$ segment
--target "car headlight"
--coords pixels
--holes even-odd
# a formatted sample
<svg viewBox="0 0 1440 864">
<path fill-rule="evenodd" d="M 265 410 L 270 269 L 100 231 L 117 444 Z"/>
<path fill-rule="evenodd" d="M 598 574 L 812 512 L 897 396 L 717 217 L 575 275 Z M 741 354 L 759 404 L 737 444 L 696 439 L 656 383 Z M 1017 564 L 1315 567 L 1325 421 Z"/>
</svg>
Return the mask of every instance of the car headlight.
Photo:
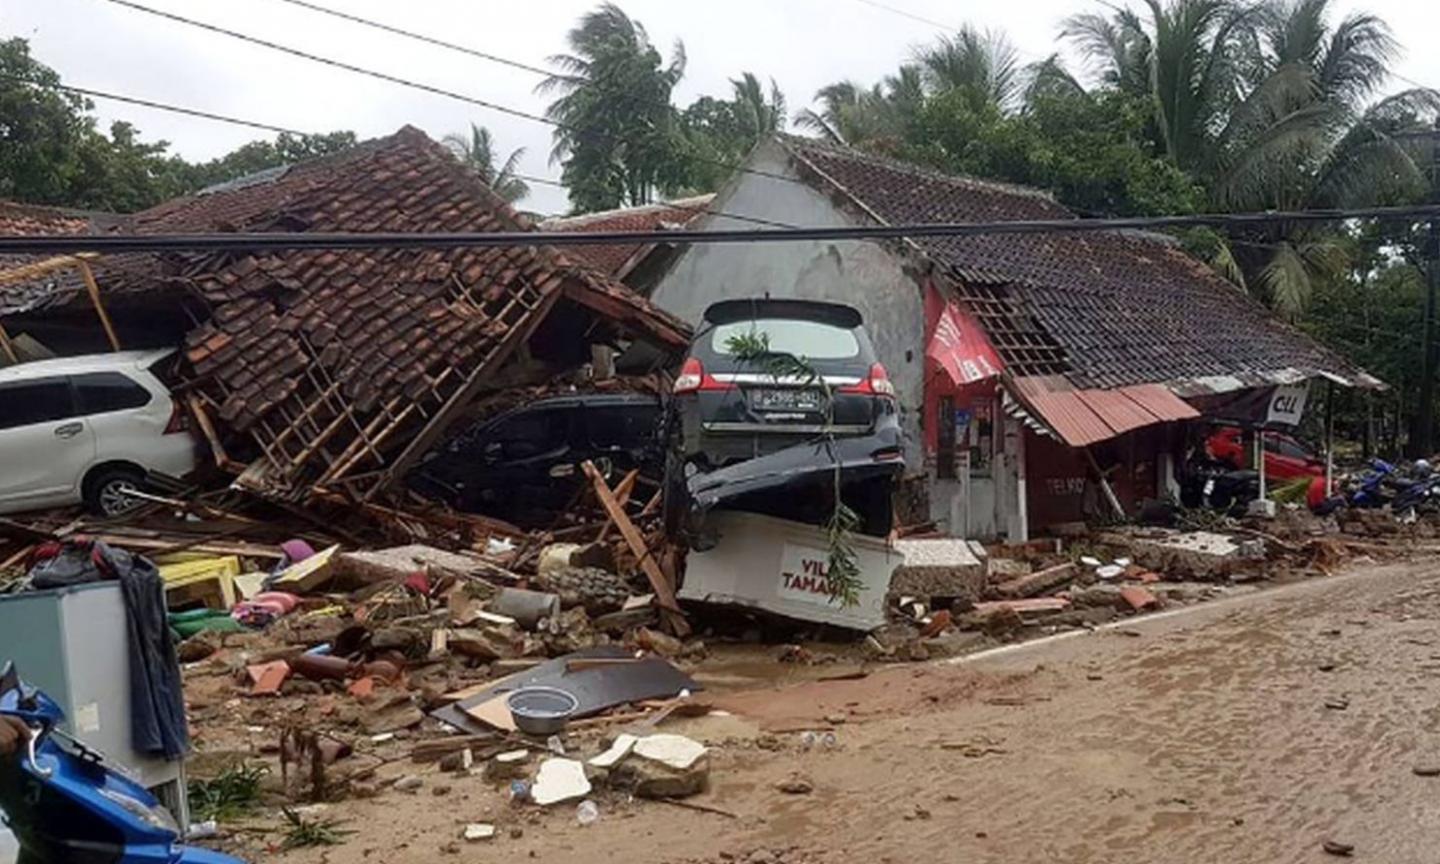
<svg viewBox="0 0 1440 864">
<path fill-rule="evenodd" d="M 124 793 L 108 788 L 99 788 L 99 792 L 104 798 L 121 807 L 133 816 L 152 828 L 168 831 L 179 837 L 179 827 L 171 815 L 161 804 L 150 805 Z"/>
</svg>

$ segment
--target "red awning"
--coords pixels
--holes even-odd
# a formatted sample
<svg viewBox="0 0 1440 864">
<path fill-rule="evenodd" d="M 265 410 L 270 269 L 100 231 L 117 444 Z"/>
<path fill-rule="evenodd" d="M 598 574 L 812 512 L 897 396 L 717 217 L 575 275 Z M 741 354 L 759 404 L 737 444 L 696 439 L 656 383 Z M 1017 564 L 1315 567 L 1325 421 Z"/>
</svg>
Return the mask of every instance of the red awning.
<svg viewBox="0 0 1440 864">
<path fill-rule="evenodd" d="M 956 388 L 999 375 L 1005 366 L 977 322 L 955 303 L 949 302 L 942 307 L 926 350 L 926 358 L 948 377 Z"/>
<path fill-rule="evenodd" d="M 1110 439 L 1149 425 L 1198 418 L 1200 413 L 1161 384 L 1144 384 L 1110 390 L 1096 389 L 1075 390 L 1060 377 L 1033 377 L 1015 378 L 1009 388 L 1019 403 L 1058 435 L 1061 440 L 1072 447 L 1082 447 Z"/>
</svg>

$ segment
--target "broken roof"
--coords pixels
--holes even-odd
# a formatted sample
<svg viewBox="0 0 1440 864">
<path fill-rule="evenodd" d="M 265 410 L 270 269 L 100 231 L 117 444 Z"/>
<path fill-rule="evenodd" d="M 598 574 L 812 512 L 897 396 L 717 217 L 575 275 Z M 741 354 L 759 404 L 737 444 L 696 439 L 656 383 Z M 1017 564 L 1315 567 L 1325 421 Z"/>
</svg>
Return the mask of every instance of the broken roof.
<svg viewBox="0 0 1440 864">
<path fill-rule="evenodd" d="M 182 290 L 204 303 L 210 317 L 190 330 L 185 344 L 189 376 L 227 429 L 250 433 L 270 457 L 261 485 L 296 495 L 355 474 L 388 482 L 436 427 L 445 425 L 498 369 L 510 352 L 536 332 L 559 302 L 595 321 L 566 332 L 632 335 L 671 351 L 685 347 L 689 328 L 619 284 L 548 246 L 536 246 L 502 248 L 318 250 L 98 256 L 92 265 L 107 303 L 164 290 Z M 530 224 L 436 143 L 414 128 L 409 127 L 335 155 L 257 174 L 160 205 L 127 218 L 124 230 L 142 234 L 289 231 L 344 232 L 462 232 L 534 230 Z M 76 301 L 74 288 L 60 280 L 28 289 L 24 309 L 35 313 Z"/>
<path fill-rule="evenodd" d="M 538 225 L 542 231 L 565 232 L 626 232 L 685 229 L 706 212 L 715 195 L 707 194 L 674 201 L 545 220 Z M 570 251 L 573 256 L 617 279 L 624 278 L 656 245 L 651 244 L 625 244 L 572 247 Z"/>
<path fill-rule="evenodd" d="M 1371 387 L 1379 383 L 1330 350 L 1275 317 L 1261 304 L 1170 243 L 1139 232 L 1094 231 L 1071 233 L 914 238 L 906 242 L 944 271 L 1014 376 L 1062 376 L 1078 388 L 1110 388 L 1162 382 L 1184 396 L 1221 388 L 1264 385 L 1318 376 Z M 950 175 L 807 138 L 780 135 L 779 141 L 807 182 L 840 201 L 862 221 L 896 224 L 1077 219 L 1044 191 Z"/>
</svg>

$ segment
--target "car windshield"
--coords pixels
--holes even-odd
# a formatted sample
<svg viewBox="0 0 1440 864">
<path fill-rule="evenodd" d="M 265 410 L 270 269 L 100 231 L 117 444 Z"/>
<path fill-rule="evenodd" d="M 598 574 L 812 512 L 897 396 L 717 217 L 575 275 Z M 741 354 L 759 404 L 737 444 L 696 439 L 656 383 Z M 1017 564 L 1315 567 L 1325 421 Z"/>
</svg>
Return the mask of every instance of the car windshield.
<svg viewBox="0 0 1440 864">
<path fill-rule="evenodd" d="M 860 345 L 853 331 L 827 324 L 795 319 L 755 319 L 716 325 L 711 336 L 711 348 L 717 356 L 733 356 L 732 343 L 737 337 L 764 336 L 772 353 L 783 353 L 814 360 L 839 360 L 856 358 L 860 353 Z"/>
</svg>

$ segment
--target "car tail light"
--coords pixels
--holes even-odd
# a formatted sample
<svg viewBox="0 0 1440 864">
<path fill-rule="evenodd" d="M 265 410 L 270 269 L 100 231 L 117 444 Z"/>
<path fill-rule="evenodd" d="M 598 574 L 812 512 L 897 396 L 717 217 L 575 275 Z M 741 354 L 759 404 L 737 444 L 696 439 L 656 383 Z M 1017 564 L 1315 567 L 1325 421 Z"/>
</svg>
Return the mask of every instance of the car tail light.
<svg viewBox="0 0 1440 864">
<path fill-rule="evenodd" d="M 163 433 L 167 435 L 188 432 L 189 428 L 188 416 L 178 401 L 172 399 L 172 409 L 171 414 Z"/>
<path fill-rule="evenodd" d="M 736 389 L 733 383 L 719 381 L 705 371 L 703 365 L 698 358 L 690 357 L 684 363 L 673 385 L 673 391 L 676 395 L 701 391 L 722 391 Z"/>
<path fill-rule="evenodd" d="M 893 383 L 889 378 L 888 373 L 884 366 L 877 362 L 872 365 L 866 378 L 857 384 L 838 388 L 838 392 L 857 394 L 876 395 L 894 398 L 896 393 Z"/>
</svg>

